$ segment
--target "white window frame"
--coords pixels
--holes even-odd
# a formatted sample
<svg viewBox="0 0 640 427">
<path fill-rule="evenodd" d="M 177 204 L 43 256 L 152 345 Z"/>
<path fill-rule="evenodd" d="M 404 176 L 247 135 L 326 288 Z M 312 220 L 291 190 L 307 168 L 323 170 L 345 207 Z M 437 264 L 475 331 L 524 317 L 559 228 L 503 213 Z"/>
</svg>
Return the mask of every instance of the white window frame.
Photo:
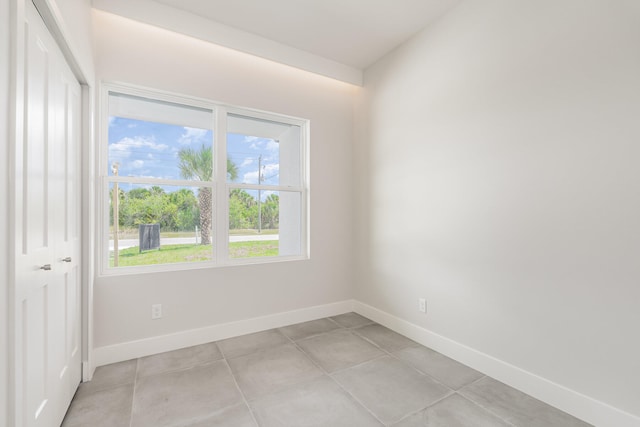
<svg viewBox="0 0 640 427">
<path fill-rule="evenodd" d="M 121 83 L 102 82 L 101 87 L 98 126 L 99 130 L 98 137 L 99 145 L 96 168 L 98 172 L 97 207 L 99 213 L 98 230 L 98 270 L 100 276 L 108 276 L 185 270 L 305 260 L 310 259 L 309 230 L 309 148 L 310 122 L 306 119 L 221 103 L 205 99 L 175 94 L 169 92 Z M 170 185 L 194 187 L 212 187 L 212 201 L 214 205 L 212 223 L 212 233 L 213 255 L 211 261 L 162 264 L 128 267 L 109 267 L 109 185 L 112 181 L 120 183 Z M 109 176 L 108 154 L 109 108 L 109 92 L 118 93 L 212 110 L 214 140 L 213 144 L 214 162 L 213 168 L 214 174 L 211 182 Z M 301 199 L 300 214 L 301 218 L 300 243 L 300 255 L 244 258 L 233 259 L 228 257 L 229 241 L 229 191 L 234 188 L 270 190 L 282 192 L 299 192 Z M 228 114 L 233 114 L 291 125 L 299 126 L 301 135 L 300 160 L 301 175 L 300 186 L 242 184 L 227 182 L 227 123 L 226 119 Z"/>
</svg>

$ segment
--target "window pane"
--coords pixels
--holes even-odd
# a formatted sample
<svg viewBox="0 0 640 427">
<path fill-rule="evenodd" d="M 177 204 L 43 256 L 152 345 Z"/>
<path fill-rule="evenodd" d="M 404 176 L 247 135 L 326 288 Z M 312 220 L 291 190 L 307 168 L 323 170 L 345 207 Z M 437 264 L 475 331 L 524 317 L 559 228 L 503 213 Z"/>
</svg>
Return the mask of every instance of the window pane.
<svg viewBox="0 0 640 427">
<path fill-rule="evenodd" d="M 301 135 L 300 127 L 292 125 L 229 114 L 227 124 L 227 134 L 228 180 L 248 184 L 280 185 L 287 186 L 299 186 L 301 181 L 300 157 Z"/>
<path fill-rule="evenodd" d="M 208 261 L 212 258 L 212 240 L 211 231 L 212 217 L 211 188 L 205 187 L 156 186 L 125 183 L 109 183 L 109 267 L 116 267 Z M 114 207 L 117 202 L 118 227 L 114 226 Z M 117 256 L 113 251 L 117 245 Z"/>
<path fill-rule="evenodd" d="M 300 192 L 235 189 L 231 189 L 229 193 L 229 258 L 246 258 L 272 256 L 288 256 L 301 254 L 301 196 Z"/>
<path fill-rule="evenodd" d="M 108 156 L 108 172 L 110 176 L 114 175 L 151 178 L 209 181 L 212 179 L 213 163 L 213 111 L 199 108 L 113 93 L 109 94 Z"/>
</svg>

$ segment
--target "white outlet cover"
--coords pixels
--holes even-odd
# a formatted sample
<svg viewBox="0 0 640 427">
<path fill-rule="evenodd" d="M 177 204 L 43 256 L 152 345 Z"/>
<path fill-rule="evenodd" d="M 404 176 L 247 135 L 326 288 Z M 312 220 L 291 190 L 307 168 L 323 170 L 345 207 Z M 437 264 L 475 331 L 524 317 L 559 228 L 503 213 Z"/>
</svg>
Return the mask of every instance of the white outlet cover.
<svg viewBox="0 0 640 427">
<path fill-rule="evenodd" d="M 160 304 L 153 304 L 151 308 L 151 318 L 154 319 L 158 319 L 162 317 L 162 305 Z"/>
</svg>

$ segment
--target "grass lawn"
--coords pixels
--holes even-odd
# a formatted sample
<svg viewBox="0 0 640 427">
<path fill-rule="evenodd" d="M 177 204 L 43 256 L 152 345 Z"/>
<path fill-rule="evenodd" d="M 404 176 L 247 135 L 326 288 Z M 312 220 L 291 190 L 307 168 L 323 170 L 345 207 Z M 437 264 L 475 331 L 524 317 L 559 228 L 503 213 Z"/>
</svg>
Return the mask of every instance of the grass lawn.
<svg viewBox="0 0 640 427">
<path fill-rule="evenodd" d="M 183 245 L 166 245 L 157 250 L 144 251 L 140 254 L 138 246 L 125 249 L 119 250 L 119 266 L 133 266 L 204 261 L 210 260 L 212 255 L 212 247 L 193 244 L 187 244 Z M 248 242 L 235 242 L 229 243 L 229 254 L 230 258 L 248 258 L 253 257 L 278 256 L 278 241 L 250 241 Z M 113 267 L 113 255 L 110 256 L 110 267 Z"/>
<path fill-rule="evenodd" d="M 244 258 L 253 257 L 274 256 L 278 256 L 278 247 L 279 241 L 275 240 L 270 241 L 260 241 L 238 242 L 229 242 L 229 258 Z"/>
</svg>

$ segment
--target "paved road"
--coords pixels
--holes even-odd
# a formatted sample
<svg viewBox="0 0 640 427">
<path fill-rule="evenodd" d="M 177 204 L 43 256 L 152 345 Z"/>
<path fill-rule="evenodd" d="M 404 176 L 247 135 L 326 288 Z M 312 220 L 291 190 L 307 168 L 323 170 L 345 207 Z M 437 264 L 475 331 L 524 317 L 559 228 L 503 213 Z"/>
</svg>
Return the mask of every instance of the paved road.
<svg viewBox="0 0 640 427">
<path fill-rule="evenodd" d="M 246 235 L 230 236 L 230 242 L 262 241 L 268 241 L 279 240 L 279 235 L 268 234 L 270 235 Z M 195 237 L 191 237 L 187 238 L 161 238 L 161 245 L 190 244 L 197 243 Z M 125 249 L 131 247 L 138 246 L 138 239 L 123 239 L 119 241 L 119 249 Z M 109 240 L 109 249 L 113 251 L 113 240 Z"/>
</svg>

